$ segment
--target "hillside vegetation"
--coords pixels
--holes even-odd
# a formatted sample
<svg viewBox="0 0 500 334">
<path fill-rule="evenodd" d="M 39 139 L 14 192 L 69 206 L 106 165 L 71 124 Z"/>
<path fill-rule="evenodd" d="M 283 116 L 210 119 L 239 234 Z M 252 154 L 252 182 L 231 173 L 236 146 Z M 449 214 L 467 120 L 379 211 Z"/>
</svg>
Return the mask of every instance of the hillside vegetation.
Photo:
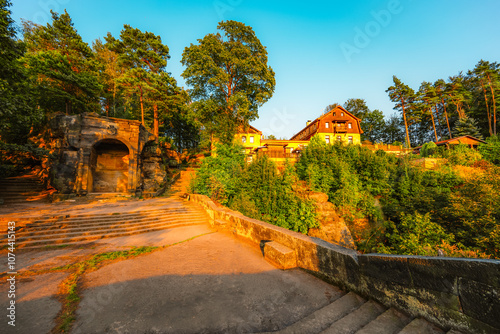
<svg viewBox="0 0 500 334">
<path fill-rule="evenodd" d="M 483 159 L 482 152 L 492 152 L 499 140 L 492 139 L 478 151 L 460 146 L 448 151 L 435 149 L 429 156 L 441 159 L 438 167 L 432 170 L 424 170 L 419 162 L 420 156 L 397 157 L 381 151 L 374 152 L 358 145 L 326 144 L 318 138 L 313 138 L 295 165 L 288 165 L 279 173 L 276 165 L 264 157 L 245 165 L 241 147 L 222 145 L 217 148 L 217 156 L 205 160 L 192 186 L 194 192 L 207 195 L 220 203 L 249 216 L 296 231 L 307 233 L 309 228 L 318 227 L 313 204 L 297 191 L 297 181 L 302 180 L 314 191 L 325 192 L 350 227 L 359 250 L 363 252 L 377 252 L 394 254 L 433 255 L 441 254 L 460 257 L 500 257 L 500 168 L 496 157 L 484 155 L 489 161 Z M 356 228 L 357 221 L 369 219 L 362 229 Z"/>
</svg>

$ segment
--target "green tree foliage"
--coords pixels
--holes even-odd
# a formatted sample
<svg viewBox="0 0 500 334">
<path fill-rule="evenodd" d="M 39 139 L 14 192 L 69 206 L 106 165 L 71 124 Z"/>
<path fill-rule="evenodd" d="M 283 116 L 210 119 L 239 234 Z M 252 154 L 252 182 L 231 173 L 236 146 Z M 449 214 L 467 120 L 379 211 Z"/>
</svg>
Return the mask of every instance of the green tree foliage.
<svg viewBox="0 0 500 334">
<path fill-rule="evenodd" d="M 389 95 L 390 99 L 396 104 L 394 109 L 401 111 L 402 116 L 404 123 L 406 135 L 406 145 L 409 149 L 411 147 L 410 134 L 409 135 L 407 113 L 411 110 L 411 106 L 415 99 L 415 93 L 413 89 L 406 85 L 399 79 L 395 76 L 393 76 L 394 85 L 388 88 L 386 91 Z"/>
<path fill-rule="evenodd" d="M 197 193 L 205 195 L 218 202 L 224 205 L 228 205 L 236 195 L 240 186 L 240 178 L 243 172 L 245 161 L 245 157 L 243 147 L 236 145 L 226 145 L 216 143 L 216 155 L 208 157 L 204 160 L 191 186 L 192 190 Z"/>
<path fill-rule="evenodd" d="M 256 119 L 258 115 L 258 108 L 272 97 L 275 86 L 274 72 L 267 64 L 267 51 L 256 36 L 252 28 L 236 21 L 219 22 L 218 29 L 223 33 L 209 34 L 199 40 L 197 45 L 192 44 L 183 51 L 182 63 L 186 68 L 182 75 L 191 88 L 190 95 L 194 101 L 193 108 L 199 121 L 203 123 L 208 132 L 215 135 L 224 142 L 231 142 L 238 127 Z"/>
<path fill-rule="evenodd" d="M 423 157 L 427 157 L 431 156 L 436 153 L 438 147 L 437 146 L 434 142 L 429 142 L 425 144 L 424 144 L 420 150 L 420 155 Z"/>
<path fill-rule="evenodd" d="M 168 108 L 169 112 L 160 115 L 160 125 L 159 129 L 160 135 L 160 139 L 165 140 L 173 144 L 173 147 L 179 151 L 186 149 L 192 149 L 198 147 L 201 141 L 200 130 L 200 125 L 195 118 L 187 104 L 188 99 L 187 92 L 182 91 L 182 93 L 177 95 L 172 95 L 172 98 L 179 98 L 179 103 L 171 103 Z"/>
<path fill-rule="evenodd" d="M 355 116 L 361 119 L 362 123 L 361 124 L 363 130 L 363 134 L 361 134 L 361 140 L 367 140 L 371 142 L 383 142 L 386 130 L 386 125 L 383 113 L 379 110 L 370 110 L 366 104 L 365 99 L 349 99 L 344 103 L 343 107 L 350 112 Z"/>
<path fill-rule="evenodd" d="M 16 38 L 16 32 L 9 8 L 11 5 L 10 1 L 0 0 L 0 107 L 0 138 L 2 141 L 20 144 L 26 143 L 29 132 L 32 125 L 40 120 L 39 114 L 33 105 L 33 101 L 32 86 L 20 61 L 25 51 L 25 45 Z"/>
<path fill-rule="evenodd" d="M 158 139 L 159 131 L 160 114 L 165 114 L 172 105 L 181 102 L 173 96 L 181 93 L 174 78 L 166 71 L 167 61 L 170 57 L 168 47 L 162 43 L 161 37 L 149 32 L 144 32 L 125 24 L 120 34 L 120 39 L 116 39 L 109 32 L 106 38 L 106 48 L 117 54 L 117 65 L 112 65 L 125 70 L 114 78 L 114 84 L 119 86 L 129 98 L 129 106 L 133 106 L 130 100 L 138 97 L 138 101 L 134 101 L 140 106 L 140 117 L 142 124 L 146 126 L 146 109 L 150 106 L 153 132 Z M 116 72 L 111 68 L 112 74 Z"/>
<path fill-rule="evenodd" d="M 383 142 L 385 143 L 392 144 L 398 142 L 405 142 L 405 135 L 404 124 L 402 124 L 401 120 L 396 114 L 392 114 L 389 118 L 385 120 L 385 130 L 383 134 Z"/>
<path fill-rule="evenodd" d="M 68 13 L 58 14 L 52 11 L 52 22 L 44 26 L 38 25 L 28 21 L 24 23 L 24 38 L 27 48 L 27 52 L 24 59 L 29 73 L 33 80 L 37 82 L 37 89 L 38 105 L 47 112 L 64 112 L 68 114 L 92 111 L 99 111 L 100 107 L 98 102 L 102 88 L 97 79 L 98 64 L 90 47 L 85 43 L 77 32 Z"/>
<path fill-rule="evenodd" d="M 500 87 L 500 65 L 496 62 L 491 62 L 480 60 L 473 70 L 468 71 L 466 75 L 461 72 L 456 75 L 449 77 L 447 81 L 439 79 L 432 84 L 424 81 L 419 90 L 418 98 L 400 100 L 406 95 L 401 92 L 412 88 L 405 87 L 399 80 L 395 80 L 395 85 L 390 87 L 387 91 L 393 102 L 397 103 L 395 109 L 402 110 L 404 103 L 405 111 L 401 118 L 402 122 L 406 122 L 413 144 L 422 144 L 431 140 L 438 141 L 456 136 L 453 131 L 457 124 L 467 118 L 476 121 L 477 132 L 484 138 L 495 134 L 498 123 L 497 111 L 499 103 Z"/>
<path fill-rule="evenodd" d="M 389 180 L 388 162 L 396 158 L 383 152 L 375 153 L 366 148 L 356 145 L 344 145 L 337 143 L 332 145 L 324 143 L 319 137 L 314 136 L 296 164 L 297 173 L 300 179 L 307 181 L 313 190 L 324 192 L 329 195 L 329 200 L 336 205 L 339 210 L 348 221 L 368 216 L 375 220 L 380 219 L 380 212 L 375 206 L 374 196 L 379 196 L 390 191 Z"/>
<path fill-rule="evenodd" d="M 216 144 L 216 155 L 205 159 L 192 184 L 193 190 L 197 193 L 203 194 L 250 217 L 262 220 L 278 226 L 303 233 L 307 233 L 310 227 L 318 227 L 313 204 L 309 201 L 301 198 L 294 189 L 297 179 L 294 169 L 288 164 L 283 171 L 279 172 L 275 164 L 266 157 L 259 158 L 246 166 L 242 146 Z"/>
<path fill-rule="evenodd" d="M 389 247 L 382 245 L 379 250 L 385 253 L 391 253 L 405 255 L 427 255 L 436 251 L 443 242 L 447 243 L 451 243 L 455 240 L 453 234 L 448 234 L 440 225 L 433 222 L 429 213 L 423 215 L 417 212 L 413 214 L 401 213 L 401 218 L 398 225 L 390 221 L 386 222 L 387 230 L 387 235 Z"/>
<path fill-rule="evenodd" d="M 480 144 L 478 148 L 479 151 L 483 158 L 488 161 L 498 166 L 500 166 L 500 140 L 498 136 L 492 136 L 486 139 L 487 144 Z"/>
<path fill-rule="evenodd" d="M 483 138 L 480 132 L 476 121 L 472 118 L 465 116 L 457 121 L 454 126 L 453 131 L 454 137 L 459 137 L 468 135 L 479 139 L 483 139 Z"/>
</svg>

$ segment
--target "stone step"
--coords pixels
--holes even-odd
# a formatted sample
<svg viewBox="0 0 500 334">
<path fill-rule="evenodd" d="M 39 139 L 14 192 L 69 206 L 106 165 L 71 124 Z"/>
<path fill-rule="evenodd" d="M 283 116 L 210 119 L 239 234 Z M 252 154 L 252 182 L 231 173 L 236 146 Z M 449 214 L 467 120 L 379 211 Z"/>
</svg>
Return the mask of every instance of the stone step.
<svg viewBox="0 0 500 334">
<path fill-rule="evenodd" d="M 180 227 L 204 224 L 206 222 L 201 222 L 193 223 L 169 223 L 156 226 L 152 227 L 148 227 L 141 229 L 136 229 L 129 231 L 124 231 L 110 230 L 106 233 L 84 236 L 77 236 L 70 238 L 60 238 L 37 240 L 23 242 L 17 243 L 17 247 L 26 249 L 31 248 L 41 248 L 50 245 L 74 244 L 93 241 L 106 238 L 119 237 L 150 232 L 173 228 Z"/>
<path fill-rule="evenodd" d="M 374 301 L 370 300 L 363 304 L 359 308 L 348 314 L 342 318 L 334 322 L 330 327 L 320 333 L 324 334 L 353 334 L 362 328 L 375 319 L 381 314 L 387 310 L 381 305 Z"/>
<path fill-rule="evenodd" d="M 47 231 L 55 229 L 60 229 L 62 228 L 67 229 L 98 226 L 105 225 L 136 223 L 155 221 L 162 219 L 167 219 L 175 217 L 181 217 L 188 218 L 201 215 L 199 213 L 191 212 L 187 212 L 183 213 L 169 213 L 159 216 L 155 216 L 147 217 L 149 216 L 135 217 L 117 217 L 113 219 L 99 219 L 76 221 L 66 221 L 64 220 L 52 222 L 38 223 L 30 223 L 26 224 L 25 229 L 27 231 Z"/>
<path fill-rule="evenodd" d="M 400 334 L 444 334 L 445 332 L 436 326 L 421 318 L 417 318 L 412 321 L 402 329 L 399 333 Z"/>
<path fill-rule="evenodd" d="M 363 328 L 356 332 L 356 334 L 395 334 L 400 332 L 411 320 L 411 318 L 404 314 L 392 308 L 386 311 L 365 326 Z"/>
<path fill-rule="evenodd" d="M 314 312 L 308 316 L 280 331 L 277 333 L 284 334 L 316 334 L 328 328 L 331 324 L 344 317 L 364 304 L 366 301 L 355 293 L 350 292 L 345 295 L 337 299 L 332 303 Z"/>
<path fill-rule="evenodd" d="M 22 236 L 16 235 L 16 242 L 21 243 L 37 240 L 41 240 L 59 238 L 70 238 L 80 236 L 86 236 L 102 234 L 108 231 L 120 232 L 123 231 L 130 231 L 158 226 L 162 226 L 166 224 L 175 224 L 188 223 L 197 224 L 205 222 L 205 218 L 201 217 L 187 221 L 183 219 L 168 219 L 154 222 L 150 222 L 147 224 L 142 223 L 134 224 L 121 224 L 121 226 L 106 225 L 101 228 L 91 228 L 81 229 L 61 230 L 57 232 L 47 233 L 43 233 L 43 231 L 34 235 L 28 235 Z"/>
<path fill-rule="evenodd" d="M 66 233 L 75 232 L 79 232 L 94 231 L 112 228 L 119 228 L 123 226 L 143 226 L 158 223 L 172 221 L 192 221 L 194 220 L 207 219 L 203 216 L 194 214 L 187 216 L 169 216 L 159 219 L 153 219 L 137 221 L 131 220 L 132 221 L 112 222 L 106 222 L 82 225 L 67 226 L 63 226 L 45 229 L 41 228 L 34 229 L 34 228 L 23 229 L 21 232 L 17 232 L 16 237 L 20 239 L 42 235 L 51 235 L 55 236 Z"/>
<path fill-rule="evenodd" d="M 59 223 L 72 224 L 72 223 L 76 224 L 84 222 L 101 221 L 111 221 L 127 219 L 131 219 L 148 218 L 159 217 L 170 214 L 176 214 L 189 213 L 191 212 L 183 208 L 176 208 L 176 209 L 145 211 L 132 212 L 116 213 L 97 215 L 87 215 L 69 216 L 71 215 L 63 216 L 58 216 L 36 220 L 32 223 L 41 226 L 44 224 L 54 224 Z"/>
</svg>

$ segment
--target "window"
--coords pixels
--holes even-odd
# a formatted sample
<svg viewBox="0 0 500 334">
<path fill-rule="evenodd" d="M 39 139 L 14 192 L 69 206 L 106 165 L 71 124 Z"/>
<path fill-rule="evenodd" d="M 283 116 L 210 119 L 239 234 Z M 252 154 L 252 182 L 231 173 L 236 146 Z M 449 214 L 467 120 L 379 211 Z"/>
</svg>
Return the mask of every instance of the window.
<svg viewBox="0 0 500 334">
<path fill-rule="evenodd" d="M 326 135 L 325 138 L 326 143 L 329 144 L 330 142 L 330 136 L 328 135 Z"/>
<path fill-rule="evenodd" d="M 348 137 L 348 142 L 349 144 L 353 144 L 353 137 L 351 136 Z"/>
<path fill-rule="evenodd" d="M 290 153 L 293 153 L 293 149 L 294 150 L 291 146 L 290 151 Z"/>
<path fill-rule="evenodd" d="M 246 136 L 242 136 L 241 141 L 242 139 L 242 143 L 246 143 L 246 138 L 247 140 Z"/>
<path fill-rule="evenodd" d="M 329 128 L 329 122 L 326 122 L 325 124 L 325 128 Z"/>
<path fill-rule="evenodd" d="M 348 129 L 352 129 L 352 123 L 348 123 Z"/>
<path fill-rule="evenodd" d="M 341 142 L 339 141 L 341 141 L 341 136 L 337 136 L 337 141 Z"/>
<path fill-rule="evenodd" d="M 250 136 L 250 143 L 254 143 L 254 136 Z"/>
<path fill-rule="evenodd" d="M 342 113 L 341 111 L 341 117 L 345 116 L 344 115 L 343 111 Z"/>
</svg>

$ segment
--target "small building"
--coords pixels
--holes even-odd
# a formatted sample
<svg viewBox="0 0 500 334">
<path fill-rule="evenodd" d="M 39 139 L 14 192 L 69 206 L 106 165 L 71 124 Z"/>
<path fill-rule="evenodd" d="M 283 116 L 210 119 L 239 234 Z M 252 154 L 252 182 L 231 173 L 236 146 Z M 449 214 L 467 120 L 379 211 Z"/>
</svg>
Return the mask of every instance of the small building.
<svg viewBox="0 0 500 334">
<path fill-rule="evenodd" d="M 241 144 L 245 149 L 245 154 L 252 154 L 257 148 L 261 147 L 262 131 L 261 131 L 250 125 L 245 127 L 241 127 L 237 134 L 235 136 L 235 142 Z"/>
<path fill-rule="evenodd" d="M 468 135 L 446 140 L 440 141 L 435 143 L 438 147 L 440 146 L 444 146 L 448 148 L 448 150 L 451 146 L 456 145 L 466 145 L 470 147 L 471 148 L 477 149 L 477 147 L 481 144 L 486 144 L 486 142 L 480 139 Z M 423 146 L 419 146 L 415 148 L 414 147 L 413 153 L 416 154 L 420 154 L 420 150 Z"/>
<path fill-rule="evenodd" d="M 360 125 L 361 120 L 340 106 L 338 106 L 314 120 L 306 122 L 306 126 L 290 139 L 295 140 L 309 141 L 313 136 L 318 135 L 327 143 L 332 143 L 336 141 L 348 144 L 361 144 L 361 140 L 360 136 L 363 132 Z"/>
</svg>

